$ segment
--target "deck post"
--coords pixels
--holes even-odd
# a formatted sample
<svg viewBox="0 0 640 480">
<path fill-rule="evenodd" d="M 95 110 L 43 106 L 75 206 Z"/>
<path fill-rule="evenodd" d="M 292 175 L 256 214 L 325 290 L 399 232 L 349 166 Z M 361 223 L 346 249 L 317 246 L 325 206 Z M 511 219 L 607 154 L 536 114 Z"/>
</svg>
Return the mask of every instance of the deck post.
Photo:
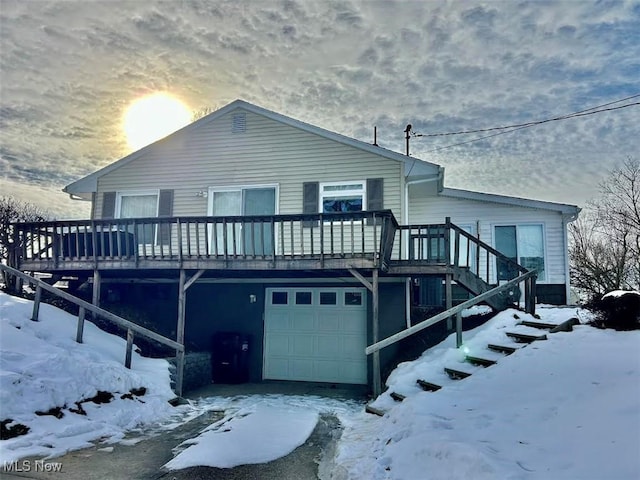
<svg viewBox="0 0 640 480">
<path fill-rule="evenodd" d="M 97 307 L 101 306 L 100 305 L 101 283 L 101 275 L 99 270 L 95 269 L 93 273 L 93 283 L 92 300 L 92 304 Z"/>
<path fill-rule="evenodd" d="M 177 336 L 176 341 L 184 347 L 185 315 L 186 317 L 186 303 L 185 299 L 186 295 L 186 290 L 185 286 L 186 280 L 186 273 L 184 269 L 180 269 L 179 283 L 178 302 Z M 177 354 L 176 375 L 176 394 L 181 397 L 182 395 L 184 368 L 184 350 L 181 355 L 180 353 Z"/>
<path fill-rule="evenodd" d="M 462 339 L 462 313 L 463 312 L 459 311 L 456 314 L 456 347 L 459 348 L 461 347 L 463 342 Z"/>
<path fill-rule="evenodd" d="M 452 284 L 452 273 L 447 273 L 445 277 L 445 284 L 446 306 L 446 310 L 451 309 L 453 305 Z M 452 317 L 448 317 L 446 325 L 447 331 L 451 331 L 453 327 Z"/>
<path fill-rule="evenodd" d="M 379 341 L 379 286 L 378 277 L 379 273 L 377 269 L 373 269 L 372 288 L 372 300 L 373 318 L 372 335 L 374 344 Z M 380 361 L 379 350 L 373 353 L 372 363 L 373 371 L 373 395 L 376 397 L 381 394 L 381 382 Z"/>
</svg>

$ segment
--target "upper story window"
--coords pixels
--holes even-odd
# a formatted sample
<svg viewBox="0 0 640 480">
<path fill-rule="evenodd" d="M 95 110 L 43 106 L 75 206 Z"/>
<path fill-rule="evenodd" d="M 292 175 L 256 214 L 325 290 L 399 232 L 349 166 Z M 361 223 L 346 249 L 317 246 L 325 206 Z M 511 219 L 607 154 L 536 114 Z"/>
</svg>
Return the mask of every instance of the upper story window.
<svg viewBox="0 0 640 480">
<path fill-rule="evenodd" d="M 353 182 L 341 182 L 321 183 L 319 190 L 319 199 L 320 211 L 323 213 L 349 212 L 357 212 L 366 210 L 366 181 L 355 181 Z"/>
<path fill-rule="evenodd" d="M 156 217 L 158 213 L 158 200 L 159 196 L 158 191 L 136 191 L 132 192 L 118 192 L 116 199 L 116 208 L 115 210 L 117 218 L 139 218 Z M 154 224 L 139 224 L 135 233 L 137 237 L 138 243 L 150 244 L 155 242 L 156 233 Z"/>
</svg>

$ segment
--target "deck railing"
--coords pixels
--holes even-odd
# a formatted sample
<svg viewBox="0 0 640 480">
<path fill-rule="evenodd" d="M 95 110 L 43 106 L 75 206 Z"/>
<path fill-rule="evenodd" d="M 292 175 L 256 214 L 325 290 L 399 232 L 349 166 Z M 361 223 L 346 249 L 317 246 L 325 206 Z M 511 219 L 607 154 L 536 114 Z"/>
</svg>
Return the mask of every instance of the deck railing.
<svg viewBox="0 0 640 480">
<path fill-rule="evenodd" d="M 291 260 L 314 259 L 321 263 L 327 259 L 366 258 L 374 268 L 382 267 L 391 254 L 394 235 L 398 225 L 391 211 L 256 216 L 136 218 L 126 219 L 55 221 L 12 224 L 14 252 L 11 264 L 19 268 L 23 263 L 46 264 L 51 268 L 63 268 L 71 263 L 75 265 L 115 261 L 137 264 L 142 261 L 225 260 L 249 261 L 254 260 L 273 261 L 279 259 Z"/>
<path fill-rule="evenodd" d="M 492 284 L 510 280 L 529 271 L 529 270 L 453 223 L 447 218 L 444 224 L 431 224 L 398 226 L 395 236 L 393 248 L 390 258 L 392 262 L 404 263 L 409 261 L 415 264 L 438 265 L 446 265 L 469 270 L 487 283 Z"/>
</svg>

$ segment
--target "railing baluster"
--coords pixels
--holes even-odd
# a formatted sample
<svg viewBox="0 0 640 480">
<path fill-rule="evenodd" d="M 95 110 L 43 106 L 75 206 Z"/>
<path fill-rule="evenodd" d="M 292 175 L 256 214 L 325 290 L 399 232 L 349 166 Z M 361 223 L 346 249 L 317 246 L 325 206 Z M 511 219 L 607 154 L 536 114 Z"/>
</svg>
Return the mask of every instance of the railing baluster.
<svg viewBox="0 0 640 480">
<path fill-rule="evenodd" d="M 293 225 L 294 221 L 293 220 L 289 220 L 290 232 L 290 240 L 291 250 L 290 254 L 292 258 L 293 257 L 295 256 L 294 243 L 294 230 Z M 300 234 L 302 237 L 304 229 L 304 224 L 301 220 L 300 225 Z"/>
<path fill-rule="evenodd" d="M 281 220 L 278 221 L 278 225 L 280 240 L 280 250 L 279 254 L 282 256 L 286 255 L 285 254 L 284 243 L 284 222 Z M 275 258 L 275 254 L 274 252 L 274 256 Z"/>
<path fill-rule="evenodd" d="M 187 256 L 190 259 L 192 255 L 191 250 L 191 223 L 188 219 L 185 223 L 186 229 L 186 236 Z"/>
<path fill-rule="evenodd" d="M 334 254 L 334 223 L 335 223 L 332 219 L 329 223 L 330 227 L 330 251 L 332 257 Z"/>
<path fill-rule="evenodd" d="M 226 218 L 223 218 L 222 224 L 223 228 L 223 243 L 224 255 L 225 261 L 228 257 L 228 237 L 227 226 L 227 222 Z"/>
<path fill-rule="evenodd" d="M 197 222 L 194 222 L 195 227 L 196 241 L 196 256 L 197 258 L 201 258 L 200 247 L 200 238 L 199 227 L 200 223 L 196 221 Z"/>
</svg>

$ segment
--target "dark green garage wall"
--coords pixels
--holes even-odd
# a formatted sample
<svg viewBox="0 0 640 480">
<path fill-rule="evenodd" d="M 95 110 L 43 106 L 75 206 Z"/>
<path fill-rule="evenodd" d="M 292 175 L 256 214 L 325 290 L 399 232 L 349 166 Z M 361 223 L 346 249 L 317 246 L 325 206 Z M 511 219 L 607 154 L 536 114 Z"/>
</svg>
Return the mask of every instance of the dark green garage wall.
<svg viewBox="0 0 640 480">
<path fill-rule="evenodd" d="M 212 351 L 212 336 L 218 332 L 232 332 L 250 335 L 249 358 L 249 381 L 254 382 L 260 381 L 262 377 L 263 335 L 263 314 L 265 301 L 264 296 L 265 286 L 261 284 L 217 284 L 206 283 L 193 285 L 187 292 L 186 310 L 185 341 L 190 350 L 201 350 Z M 255 303 L 250 302 L 251 295 L 255 295 Z"/>
<path fill-rule="evenodd" d="M 406 328 L 405 311 L 405 283 L 381 283 L 379 287 L 379 320 L 380 324 L 379 339 L 381 340 L 394 334 Z M 383 382 L 396 365 L 396 358 L 401 347 L 401 343 L 397 343 L 384 348 L 380 352 L 380 359 Z M 369 297 L 368 345 L 372 344 L 372 317 L 371 294 Z M 369 355 L 369 367 L 370 385 L 372 372 L 371 363 L 371 359 L 372 355 Z"/>
</svg>

